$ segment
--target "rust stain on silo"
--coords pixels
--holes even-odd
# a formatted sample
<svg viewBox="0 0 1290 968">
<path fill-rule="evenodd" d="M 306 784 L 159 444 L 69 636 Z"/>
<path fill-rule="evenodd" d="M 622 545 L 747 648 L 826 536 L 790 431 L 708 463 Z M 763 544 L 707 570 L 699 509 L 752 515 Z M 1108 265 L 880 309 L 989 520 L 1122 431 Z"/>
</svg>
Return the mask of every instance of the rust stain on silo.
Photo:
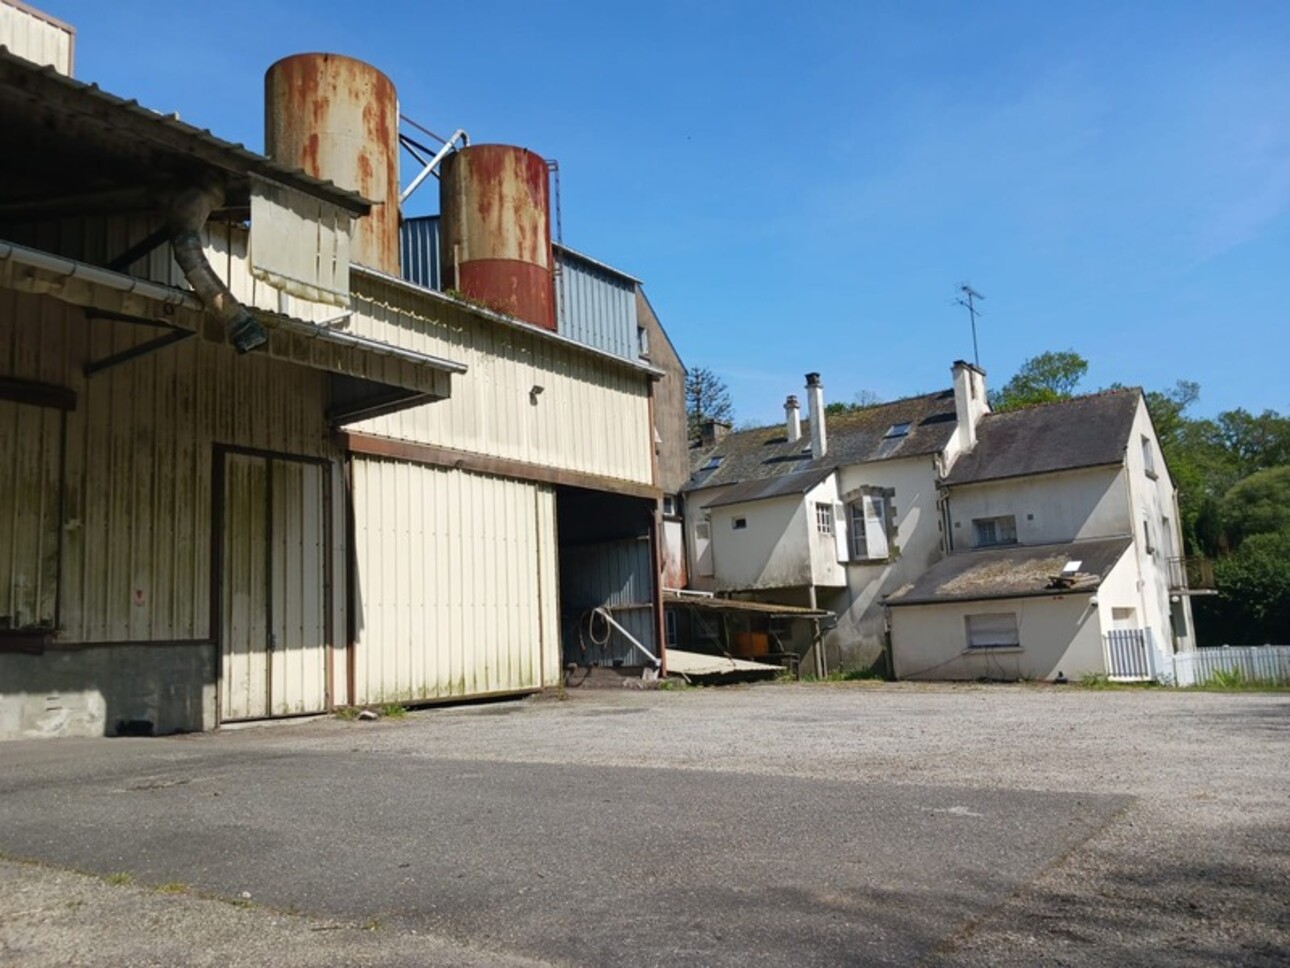
<svg viewBox="0 0 1290 968">
<path fill-rule="evenodd" d="M 527 149 L 501 145 L 473 145 L 447 157 L 441 169 L 441 218 L 445 284 L 498 310 L 551 331 L 556 328 L 550 234 L 548 171 L 545 160 Z"/>
<path fill-rule="evenodd" d="M 275 160 L 359 193 L 377 203 L 367 217 L 355 220 L 351 253 L 355 261 L 397 276 L 399 269 L 397 97 L 392 81 L 373 66 L 338 54 L 311 53 L 291 56 L 273 64 L 266 74 L 266 153 Z"/>
</svg>

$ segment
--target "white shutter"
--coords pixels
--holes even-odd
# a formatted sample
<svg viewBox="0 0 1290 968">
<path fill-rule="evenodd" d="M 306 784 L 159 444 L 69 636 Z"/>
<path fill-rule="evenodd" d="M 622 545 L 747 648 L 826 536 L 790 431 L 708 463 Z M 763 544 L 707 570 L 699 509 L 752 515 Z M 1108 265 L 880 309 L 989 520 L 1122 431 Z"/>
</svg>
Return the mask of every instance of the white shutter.
<svg viewBox="0 0 1290 968">
<path fill-rule="evenodd" d="M 837 560 L 844 563 L 850 560 L 850 551 L 848 535 L 848 516 L 846 507 L 840 503 L 834 503 L 834 532 Z"/>
<path fill-rule="evenodd" d="M 885 499 L 880 496 L 865 495 L 863 498 L 866 540 L 869 559 L 886 559 L 889 553 L 887 537 Z"/>
</svg>

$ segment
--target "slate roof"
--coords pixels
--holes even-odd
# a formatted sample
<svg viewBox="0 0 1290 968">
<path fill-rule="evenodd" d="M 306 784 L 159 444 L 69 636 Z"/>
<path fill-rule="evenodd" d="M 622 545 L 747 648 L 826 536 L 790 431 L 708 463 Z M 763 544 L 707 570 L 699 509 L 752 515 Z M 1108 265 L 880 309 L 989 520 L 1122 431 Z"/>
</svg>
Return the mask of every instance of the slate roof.
<svg viewBox="0 0 1290 968">
<path fill-rule="evenodd" d="M 884 599 L 885 604 L 894 607 L 911 605 L 1086 593 L 1098 587 L 1131 544 L 1132 538 L 1124 537 L 1035 546 L 1016 546 L 951 554 L 935 564 L 913 582 L 899 589 Z M 1077 581 L 1068 589 L 1048 588 L 1051 577 L 1060 574 L 1065 563 L 1072 560 L 1080 561 Z"/>
<path fill-rule="evenodd" d="M 1123 459 L 1141 394 L 1138 388 L 1101 393 L 1009 412 L 985 414 L 978 424 L 976 448 L 959 456 L 946 479 L 948 485 L 970 483 L 1118 463 Z"/>
<path fill-rule="evenodd" d="M 952 388 L 866 408 L 848 414 L 826 415 L 827 455 L 817 460 L 810 456 L 811 433 L 808 420 L 802 421 L 802 439 L 790 445 L 783 423 L 729 434 L 712 446 L 691 448 L 692 478 L 683 491 L 742 483 L 809 471 L 830 470 L 842 465 L 934 454 L 943 449 L 956 429 L 955 405 Z M 886 439 L 888 430 L 901 422 L 911 424 L 906 436 Z M 721 457 L 720 465 L 711 471 L 702 470 L 713 457 Z"/>
<path fill-rule="evenodd" d="M 826 466 L 809 471 L 747 481 L 734 486 L 717 500 L 705 505 L 711 508 L 744 503 L 788 495 L 804 494 L 823 481 L 833 472 L 833 468 Z"/>
</svg>

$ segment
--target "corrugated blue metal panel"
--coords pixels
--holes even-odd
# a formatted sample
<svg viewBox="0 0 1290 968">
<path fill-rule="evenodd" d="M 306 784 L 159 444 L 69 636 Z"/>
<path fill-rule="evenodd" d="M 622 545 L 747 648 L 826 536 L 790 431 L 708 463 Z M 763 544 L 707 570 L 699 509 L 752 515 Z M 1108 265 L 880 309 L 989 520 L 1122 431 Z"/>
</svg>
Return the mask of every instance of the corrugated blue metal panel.
<svg viewBox="0 0 1290 968">
<path fill-rule="evenodd" d="M 424 216 L 404 220 L 400 230 L 401 245 L 400 251 L 401 274 L 404 279 L 427 288 L 441 290 L 441 273 L 439 216 Z"/>
<path fill-rule="evenodd" d="M 599 605 L 608 608 L 616 621 L 628 629 L 640 643 L 657 656 L 656 639 L 652 607 L 652 558 L 648 539 L 632 539 L 560 549 L 560 583 L 563 611 L 562 632 L 566 662 L 611 664 L 616 658 L 629 665 L 644 665 L 644 657 L 614 629 L 606 642 L 597 645 L 589 633 L 588 613 Z M 603 639 L 604 625 L 597 621 L 595 635 Z"/>
<path fill-rule="evenodd" d="M 634 280 L 573 251 L 556 246 L 555 259 L 560 273 L 557 277 L 558 332 L 566 337 L 626 359 L 635 360 L 639 356 L 635 286 Z M 401 276 L 410 282 L 436 290 L 442 290 L 440 232 L 439 215 L 405 219 L 401 227 Z"/>
<path fill-rule="evenodd" d="M 564 248 L 557 248 L 555 254 L 559 273 L 557 277 L 558 331 L 567 337 L 627 359 L 636 359 L 639 354 L 637 343 L 637 319 L 634 281 L 614 273 L 590 260 Z"/>
</svg>

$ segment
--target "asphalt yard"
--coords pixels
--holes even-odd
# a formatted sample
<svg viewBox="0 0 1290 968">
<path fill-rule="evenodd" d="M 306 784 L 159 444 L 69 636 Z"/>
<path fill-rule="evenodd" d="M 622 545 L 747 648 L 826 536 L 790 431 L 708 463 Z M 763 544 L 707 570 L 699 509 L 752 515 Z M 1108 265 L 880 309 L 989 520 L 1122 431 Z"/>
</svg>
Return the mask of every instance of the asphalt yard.
<svg viewBox="0 0 1290 968">
<path fill-rule="evenodd" d="M 11 743 L 0 750 L 0 963 L 8 965 L 460 965 L 1285 964 L 1290 953 L 1290 694 L 1087 691 L 1038 686 L 773 685 L 674 692 L 591 691 L 537 700 L 429 710 L 375 723 L 322 720 L 189 737 Z"/>
</svg>

